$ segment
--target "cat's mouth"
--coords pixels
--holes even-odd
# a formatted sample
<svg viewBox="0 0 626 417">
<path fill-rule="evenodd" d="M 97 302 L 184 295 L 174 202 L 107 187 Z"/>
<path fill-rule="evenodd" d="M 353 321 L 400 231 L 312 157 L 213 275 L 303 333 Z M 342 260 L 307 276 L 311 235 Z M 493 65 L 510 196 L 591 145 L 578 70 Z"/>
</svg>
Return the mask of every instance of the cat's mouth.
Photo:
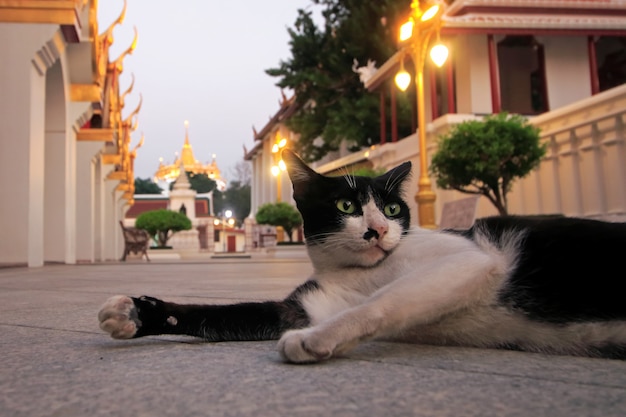
<svg viewBox="0 0 626 417">
<path fill-rule="evenodd" d="M 390 252 L 377 244 L 366 249 L 361 251 L 361 252 L 367 259 L 376 263 L 380 262 L 388 256 Z"/>
</svg>

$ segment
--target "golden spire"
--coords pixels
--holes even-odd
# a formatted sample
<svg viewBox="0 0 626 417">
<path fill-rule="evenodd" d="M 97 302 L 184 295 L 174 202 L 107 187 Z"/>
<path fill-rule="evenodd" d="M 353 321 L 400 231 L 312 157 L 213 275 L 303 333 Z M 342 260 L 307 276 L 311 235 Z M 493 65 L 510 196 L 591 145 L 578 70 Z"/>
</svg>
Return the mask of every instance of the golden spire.
<svg viewBox="0 0 626 417">
<path fill-rule="evenodd" d="M 189 138 L 188 131 L 189 122 L 185 120 L 184 126 L 185 124 L 185 139 L 183 147 L 181 153 L 181 161 L 184 166 L 186 171 L 192 171 L 197 165 L 201 165 L 199 161 L 197 161 L 193 153 L 192 147 L 189 142 Z"/>
<path fill-rule="evenodd" d="M 187 119 L 184 123 L 185 131 L 185 137 L 183 146 L 179 158 L 178 153 L 173 163 L 168 165 L 164 164 L 163 159 L 160 157 L 158 169 L 154 176 L 155 180 L 174 181 L 180 174 L 181 166 L 185 172 L 191 172 L 195 174 L 206 174 L 210 179 L 217 180 L 221 180 L 220 171 L 215 161 L 215 154 L 213 154 L 213 160 L 211 163 L 203 164 L 195 158 L 189 138 L 189 123 Z"/>
</svg>

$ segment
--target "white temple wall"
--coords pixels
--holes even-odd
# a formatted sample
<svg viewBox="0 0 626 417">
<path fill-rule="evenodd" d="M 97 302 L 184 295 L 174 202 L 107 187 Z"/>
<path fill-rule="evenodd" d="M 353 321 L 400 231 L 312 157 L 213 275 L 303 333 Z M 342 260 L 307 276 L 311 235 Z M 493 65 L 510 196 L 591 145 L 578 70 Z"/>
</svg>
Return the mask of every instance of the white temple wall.
<svg viewBox="0 0 626 417">
<path fill-rule="evenodd" d="M 550 109 L 556 109 L 591 96 L 591 80 L 586 37 L 560 36 L 541 36 L 536 38 L 544 47 L 546 79 L 548 92 L 548 101 Z"/>
<path fill-rule="evenodd" d="M 489 64 L 487 39 L 486 35 L 467 35 L 465 36 L 456 36 L 452 41 L 450 59 L 454 59 L 456 75 L 456 97 L 457 113 L 475 114 L 486 114 L 492 112 L 492 107 Z"/>
</svg>

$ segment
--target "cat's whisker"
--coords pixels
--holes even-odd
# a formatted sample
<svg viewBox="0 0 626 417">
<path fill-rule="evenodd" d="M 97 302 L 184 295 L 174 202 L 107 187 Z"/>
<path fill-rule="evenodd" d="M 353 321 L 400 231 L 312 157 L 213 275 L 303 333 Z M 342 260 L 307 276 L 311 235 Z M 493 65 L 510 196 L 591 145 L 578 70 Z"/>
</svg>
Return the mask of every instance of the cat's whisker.
<svg viewBox="0 0 626 417">
<path fill-rule="evenodd" d="M 348 184 L 350 188 L 355 189 L 356 189 L 356 179 L 355 179 L 353 174 L 349 172 L 347 167 L 345 166 L 344 166 L 340 168 L 340 172 Z"/>
</svg>

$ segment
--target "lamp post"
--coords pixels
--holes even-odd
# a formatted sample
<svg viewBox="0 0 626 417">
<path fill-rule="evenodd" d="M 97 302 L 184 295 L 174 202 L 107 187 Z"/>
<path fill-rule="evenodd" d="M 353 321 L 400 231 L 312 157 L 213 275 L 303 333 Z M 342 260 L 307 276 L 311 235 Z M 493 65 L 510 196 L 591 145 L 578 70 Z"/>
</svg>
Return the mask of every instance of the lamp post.
<svg viewBox="0 0 626 417">
<path fill-rule="evenodd" d="M 273 163 L 271 170 L 272 175 L 276 178 L 277 193 L 276 196 L 276 203 L 281 202 L 282 198 L 282 185 L 281 181 L 282 173 L 286 170 L 286 166 L 281 157 L 281 150 L 287 146 L 287 139 L 281 136 L 280 131 L 277 131 L 275 135 L 275 142 L 272 147 Z M 276 229 L 277 233 L 277 241 L 281 243 L 284 239 L 284 230 L 278 225 Z"/>
<path fill-rule="evenodd" d="M 287 144 L 287 138 L 281 138 L 279 130 L 276 134 L 275 142 L 272 147 L 273 163 L 271 170 L 272 175 L 277 178 L 277 202 L 280 202 L 282 198 L 282 190 L 281 177 L 282 172 L 286 170 L 286 166 L 284 162 L 281 158 L 280 152 Z"/>
<path fill-rule="evenodd" d="M 230 210 L 226 210 L 224 211 L 224 215 L 222 218 L 222 234 L 223 252 L 226 253 L 226 237 L 225 232 L 226 222 L 228 221 L 230 225 L 230 223 L 232 215 L 232 211 Z"/>
<path fill-rule="evenodd" d="M 418 189 L 415 199 L 418 205 L 419 223 L 421 227 L 436 229 L 434 204 L 437 196 L 433 190 L 427 167 L 427 159 L 424 87 L 424 69 L 426 53 L 433 34 L 437 35 L 437 44 L 431 49 L 431 57 L 437 66 L 441 66 L 447 58 L 448 52 L 446 47 L 439 42 L 439 30 L 441 23 L 440 18 L 444 8 L 439 2 L 422 12 L 418 0 L 413 0 L 411 6 L 412 12 L 408 22 L 401 25 L 399 38 L 402 50 L 411 55 L 415 69 L 416 94 L 419 150 L 420 156 L 420 170 L 418 182 Z M 395 78 L 395 82 L 402 91 L 406 90 L 410 82 L 410 76 L 404 69 L 403 65 L 404 55 L 401 59 L 401 68 Z"/>
</svg>

